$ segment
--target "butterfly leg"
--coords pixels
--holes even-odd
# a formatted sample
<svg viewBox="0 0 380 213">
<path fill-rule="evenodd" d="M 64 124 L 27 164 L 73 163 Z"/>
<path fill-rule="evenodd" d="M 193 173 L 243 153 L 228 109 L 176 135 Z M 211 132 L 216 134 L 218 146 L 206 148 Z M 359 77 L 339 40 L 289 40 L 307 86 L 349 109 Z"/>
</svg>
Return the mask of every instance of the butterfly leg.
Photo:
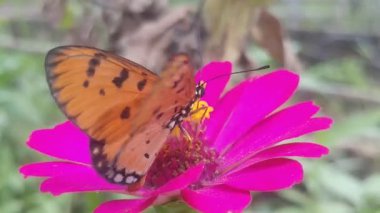
<svg viewBox="0 0 380 213">
<path fill-rule="evenodd" d="M 187 141 L 191 143 L 193 140 L 193 139 L 188 132 L 180 122 L 178 125 L 178 126 L 180 130 L 184 136 Z"/>
<path fill-rule="evenodd" d="M 200 123 L 204 123 L 203 122 L 206 116 L 206 114 L 208 110 L 208 108 L 206 107 L 202 107 L 201 111 L 202 110 L 204 110 L 200 120 Z"/>
<path fill-rule="evenodd" d="M 204 131 L 203 130 L 202 127 L 204 126 L 202 125 L 205 118 L 207 112 L 207 108 L 206 108 L 203 113 L 201 117 L 199 122 L 196 124 L 195 131 L 195 135 L 198 136 L 200 132 Z"/>
<path fill-rule="evenodd" d="M 198 124 L 202 124 L 206 116 L 206 114 L 208 111 L 208 107 L 204 106 L 203 107 L 197 108 L 197 109 L 190 112 L 189 115 L 191 116 L 198 113 L 199 111 L 200 113 L 203 109 L 203 112 L 202 117 L 201 115 L 198 123 Z"/>
</svg>

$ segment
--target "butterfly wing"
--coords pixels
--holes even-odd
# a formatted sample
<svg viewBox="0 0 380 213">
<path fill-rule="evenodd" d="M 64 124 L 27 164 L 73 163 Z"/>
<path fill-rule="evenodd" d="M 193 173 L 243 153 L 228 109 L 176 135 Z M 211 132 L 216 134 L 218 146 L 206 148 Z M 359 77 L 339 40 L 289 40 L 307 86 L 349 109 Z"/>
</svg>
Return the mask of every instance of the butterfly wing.
<svg viewBox="0 0 380 213">
<path fill-rule="evenodd" d="M 181 119 L 174 119 L 180 117 L 182 110 L 190 110 L 191 105 L 195 88 L 195 83 L 193 77 L 193 68 L 189 65 L 187 56 L 183 55 L 178 55 L 172 59 L 162 73 L 161 78 L 154 86 L 152 93 L 141 103 L 140 110 L 134 119 L 133 117 L 130 137 L 124 142 L 122 146 L 117 147 L 118 153 L 113 161 L 112 165 L 106 165 L 104 156 L 98 155 L 94 161 L 105 178 L 114 183 L 125 184 L 134 184 L 139 182 L 146 174 L 166 140 L 168 135 L 173 127 L 181 121 Z M 101 144 L 94 141 L 92 151 L 105 149 Z"/>
<path fill-rule="evenodd" d="M 45 61 L 45 67 L 50 90 L 56 102 L 67 117 L 84 131 L 92 138 L 98 141 L 111 142 L 124 141 L 126 136 L 131 126 L 130 118 L 137 113 L 137 107 L 144 97 L 151 92 L 154 83 L 158 80 L 158 76 L 141 66 L 133 62 L 105 51 L 89 47 L 75 46 L 63 46 L 55 48 L 48 52 Z"/>
<path fill-rule="evenodd" d="M 66 116 L 90 136 L 90 148 L 94 167 L 104 177 L 111 182 L 123 184 L 130 184 L 138 182 L 144 177 L 154 160 L 155 156 L 159 152 L 173 125 L 173 117 L 191 100 L 195 85 L 193 78 L 193 69 L 189 64 L 187 56 L 181 55 L 174 58 L 162 72 L 161 79 L 145 68 L 133 62 L 105 51 L 89 47 L 73 46 L 64 46 L 50 50 L 46 57 L 45 64 L 48 82 L 53 97 Z"/>
</svg>

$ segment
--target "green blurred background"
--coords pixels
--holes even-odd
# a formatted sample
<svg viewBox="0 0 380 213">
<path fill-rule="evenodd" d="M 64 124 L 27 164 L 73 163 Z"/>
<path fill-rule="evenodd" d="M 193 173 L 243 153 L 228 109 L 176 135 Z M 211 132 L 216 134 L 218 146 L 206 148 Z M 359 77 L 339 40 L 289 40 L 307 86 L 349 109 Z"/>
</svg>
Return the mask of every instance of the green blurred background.
<svg viewBox="0 0 380 213">
<path fill-rule="evenodd" d="M 39 192 L 40 179 L 25 179 L 17 172 L 21 164 L 47 159 L 26 148 L 25 142 L 32 130 L 50 127 L 64 119 L 50 96 L 45 79 L 43 62 L 46 52 L 57 45 L 68 44 L 84 44 L 115 51 L 157 71 L 170 54 L 177 51 L 190 51 L 200 65 L 213 59 L 234 61 L 235 70 L 269 64 L 274 68 L 284 66 L 300 73 L 302 81 L 294 101 L 312 99 L 322 107 L 322 113 L 334 118 L 335 123 L 331 131 L 314 134 L 311 139 L 330 147 L 330 155 L 320 160 L 302 160 L 305 170 L 305 181 L 292 189 L 276 193 L 254 193 L 253 203 L 247 212 L 272 212 L 291 213 L 295 212 L 328 213 L 380 213 L 380 16 L 380 0 L 357 1 L 353 0 L 321 1 L 309 0 L 280 0 L 276 1 L 254 0 L 239 1 L 225 0 L 210 0 L 202 7 L 203 21 L 193 17 L 198 8 L 198 1 L 182 0 L 159 0 L 155 1 L 117 0 L 108 1 L 96 0 L 73 1 L 63 0 L 0 0 L 0 197 L 0 212 L 8 213 L 19 212 L 91 212 L 100 202 L 109 196 L 103 194 L 65 195 L 57 197 Z M 144 33 L 141 26 L 147 26 L 151 33 Z M 146 38 L 138 37 L 145 34 L 153 36 Z M 240 76 L 235 82 L 246 76 Z M 190 24 L 193 28 L 185 28 Z"/>
</svg>

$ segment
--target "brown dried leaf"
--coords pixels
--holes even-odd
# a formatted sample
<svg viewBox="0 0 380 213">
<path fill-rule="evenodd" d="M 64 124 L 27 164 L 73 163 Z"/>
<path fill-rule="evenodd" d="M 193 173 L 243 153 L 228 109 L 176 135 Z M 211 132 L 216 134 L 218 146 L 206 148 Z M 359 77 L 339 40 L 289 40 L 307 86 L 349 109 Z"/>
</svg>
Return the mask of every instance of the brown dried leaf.
<svg viewBox="0 0 380 213">
<path fill-rule="evenodd" d="M 284 53 L 283 36 L 283 32 L 282 27 L 279 21 L 265 9 L 261 9 L 259 13 L 257 14 L 257 18 L 251 30 L 251 34 L 255 42 L 263 48 L 267 50 L 272 57 L 279 63 L 284 64 Z"/>
<path fill-rule="evenodd" d="M 204 20 L 208 35 L 205 55 L 207 60 L 205 61 L 226 59 L 234 62 L 238 61 L 241 56 L 242 52 L 244 52 L 247 45 L 253 18 L 257 10 L 263 6 L 271 2 L 271 0 L 222 0 L 224 1 L 216 0 L 208 0 L 205 2 L 204 13 Z"/>
<path fill-rule="evenodd" d="M 295 54 L 288 39 L 287 39 L 280 22 L 276 17 L 271 14 L 265 9 L 261 9 L 257 16 L 256 20 L 251 30 L 251 34 L 254 41 L 268 52 L 274 60 L 281 64 L 281 65 L 296 71 L 302 71 L 303 69 L 301 64 L 298 58 Z"/>
<path fill-rule="evenodd" d="M 297 72 L 303 72 L 304 70 L 304 68 L 298 56 L 296 55 L 292 45 L 291 44 L 290 40 L 286 38 L 285 40 L 284 38 L 284 51 L 285 59 L 284 57 L 285 64 L 284 62 L 284 67 Z"/>
</svg>

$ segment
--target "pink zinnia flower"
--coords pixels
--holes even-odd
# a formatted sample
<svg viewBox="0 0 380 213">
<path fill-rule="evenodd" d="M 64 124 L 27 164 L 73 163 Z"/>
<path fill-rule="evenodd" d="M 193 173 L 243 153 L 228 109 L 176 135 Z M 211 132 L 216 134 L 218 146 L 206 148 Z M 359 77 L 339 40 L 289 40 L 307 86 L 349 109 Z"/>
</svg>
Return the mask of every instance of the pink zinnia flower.
<svg viewBox="0 0 380 213">
<path fill-rule="evenodd" d="M 303 171 L 300 163 L 290 158 L 297 157 L 318 158 L 329 152 L 326 147 L 310 142 L 279 143 L 283 141 L 330 127 L 332 120 L 327 117 L 313 117 L 320 108 L 311 102 L 300 103 L 278 110 L 280 106 L 292 96 L 298 84 L 299 79 L 298 75 L 285 70 L 281 70 L 246 80 L 219 98 L 230 76 L 232 64 L 225 62 L 223 63 L 212 63 L 203 68 L 196 76 L 197 82 L 203 80 L 207 83 L 205 95 L 200 103 L 207 111 L 202 110 L 202 117 L 197 113 L 182 123 L 188 134 L 174 134 L 170 137 L 148 173 L 145 185 L 139 190 L 132 193 L 137 198 L 131 199 L 109 201 L 100 205 L 94 212 L 139 212 L 150 206 L 180 199 L 196 210 L 204 212 L 240 212 L 251 203 L 250 191 L 275 191 L 289 188 L 303 180 Z M 20 172 L 26 177 L 31 176 L 44 178 L 40 191 L 59 195 L 63 193 L 101 191 L 108 191 L 116 193 L 129 194 L 124 186 L 109 183 L 97 174 L 91 164 L 88 137 L 69 121 L 50 129 L 38 130 L 32 133 L 27 144 L 30 148 L 60 160 L 56 161 L 32 163 L 21 167 Z M 226 75 L 208 82 L 207 80 L 220 75 Z"/>
</svg>

